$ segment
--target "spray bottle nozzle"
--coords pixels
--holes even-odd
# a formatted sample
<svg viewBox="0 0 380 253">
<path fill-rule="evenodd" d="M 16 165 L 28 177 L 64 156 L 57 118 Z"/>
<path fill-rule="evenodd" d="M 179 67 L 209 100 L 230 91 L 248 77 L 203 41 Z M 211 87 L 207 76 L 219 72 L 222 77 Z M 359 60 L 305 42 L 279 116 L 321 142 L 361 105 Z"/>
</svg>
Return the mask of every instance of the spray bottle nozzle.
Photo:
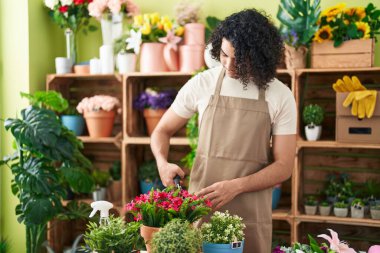
<svg viewBox="0 0 380 253">
<path fill-rule="evenodd" d="M 110 210 L 113 206 L 113 204 L 107 201 L 98 201 L 91 203 L 91 208 L 92 206 L 93 210 L 89 216 L 90 218 L 94 216 L 99 209 L 100 212 L 100 218 L 108 218 L 109 214 L 109 208 Z"/>
</svg>

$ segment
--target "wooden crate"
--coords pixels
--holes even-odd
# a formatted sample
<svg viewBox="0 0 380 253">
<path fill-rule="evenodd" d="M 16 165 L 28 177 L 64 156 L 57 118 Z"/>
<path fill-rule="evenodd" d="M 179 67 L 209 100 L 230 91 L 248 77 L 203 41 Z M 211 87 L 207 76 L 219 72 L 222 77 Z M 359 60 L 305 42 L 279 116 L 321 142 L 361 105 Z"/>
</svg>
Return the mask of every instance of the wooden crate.
<svg viewBox="0 0 380 253">
<path fill-rule="evenodd" d="M 366 39 L 364 40 L 352 40 L 346 41 L 340 46 L 336 48 L 333 45 L 333 41 L 328 41 L 320 43 L 316 42 L 313 42 L 311 48 L 311 68 L 357 68 L 372 67 L 374 66 L 375 48 L 375 43 L 374 39 Z"/>
<path fill-rule="evenodd" d="M 289 223 L 285 221 L 275 220 L 274 220 L 272 224 L 272 246 L 274 247 L 279 245 L 284 246 L 290 246 L 291 244 L 291 240 L 290 236 L 291 232 L 291 228 Z"/>
</svg>

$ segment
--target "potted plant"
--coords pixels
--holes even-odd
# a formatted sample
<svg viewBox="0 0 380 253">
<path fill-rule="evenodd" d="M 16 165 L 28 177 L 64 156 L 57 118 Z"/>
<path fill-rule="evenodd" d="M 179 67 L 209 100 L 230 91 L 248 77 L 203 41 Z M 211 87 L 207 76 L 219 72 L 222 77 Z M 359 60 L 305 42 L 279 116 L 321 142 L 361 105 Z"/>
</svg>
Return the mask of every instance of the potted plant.
<svg viewBox="0 0 380 253">
<path fill-rule="evenodd" d="M 179 219 L 174 219 L 168 223 L 159 231 L 153 235 L 152 246 L 152 253 L 173 252 L 177 252 L 196 253 L 200 252 L 201 246 L 201 237 L 197 229 L 192 226 L 188 221 L 184 221 Z"/>
<path fill-rule="evenodd" d="M 116 58 L 116 65 L 118 69 L 120 74 L 125 74 L 136 71 L 136 61 L 137 57 L 133 49 L 127 49 L 127 44 L 126 40 L 130 35 L 126 33 L 114 41 L 114 54 L 117 55 Z"/>
<path fill-rule="evenodd" d="M 144 194 L 150 192 L 152 188 L 157 189 L 161 187 L 162 185 L 159 175 L 158 171 L 157 166 L 154 160 L 150 160 L 152 161 L 147 161 L 145 162 L 139 167 L 138 174 L 140 186 L 140 192 Z"/>
<path fill-rule="evenodd" d="M 314 196 L 308 196 L 306 199 L 304 204 L 305 208 L 305 213 L 308 215 L 315 215 L 317 210 L 317 205 L 318 203 Z"/>
<path fill-rule="evenodd" d="M 175 99 L 176 93 L 174 90 L 158 91 L 152 88 L 148 88 L 138 96 L 134 101 L 134 108 L 143 111 L 144 116 L 147 128 L 148 135 L 150 136 L 163 115 L 170 106 Z"/>
<path fill-rule="evenodd" d="M 119 161 L 114 161 L 112 165 L 109 169 L 109 173 L 112 179 L 111 184 L 109 187 L 109 193 L 111 202 L 120 202 L 122 197 L 121 174 L 121 161 L 117 160 Z"/>
<path fill-rule="evenodd" d="M 365 205 L 363 201 L 359 198 L 357 198 L 353 200 L 351 204 L 351 217 L 354 218 L 364 218 L 364 209 Z"/>
<path fill-rule="evenodd" d="M 285 61 L 287 69 L 306 68 L 306 54 L 311 41 L 315 33 L 319 27 L 317 23 L 321 11 L 320 6 L 320 0 L 311 1 L 313 0 L 300 1 L 296 0 L 281 0 L 277 14 L 277 19 L 281 22 L 280 31 L 283 36 L 285 44 Z"/>
<path fill-rule="evenodd" d="M 85 122 L 83 116 L 79 114 L 75 107 L 71 106 L 67 106 L 69 107 L 63 112 L 62 113 L 60 117 L 61 117 L 62 124 L 75 133 L 76 136 L 79 136 L 83 134 Z"/>
<path fill-rule="evenodd" d="M 321 135 L 322 129 L 321 123 L 323 122 L 324 116 L 324 111 L 319 105 L 315 105 L 311 104 L 309 105 L 304 107 L 303 112 L 303 121 L 305 125 L 305 133 L 307 140 L 311 141 L 315 141 L 319 139 Z"/>
<path fill-rule="evenodd" d="M 331 206 L 329 202 L 327 201 L 323 201 L 319 203 L 319 209 L 320 215 L 325 216 L 329 216 L 331 211 Z"/>
<path fill-rule="evenodd" d="M 348 204 L 342 201 L 338 201 L 340 202 L 335 202 L 334 205 L 334 212 L 335 216 L 340 217 L 347 217 L 348 213 Z"/>
<path fill-rule="evenodd" d="M 107 186 L 109 185 L 111 177 L 108 171 L 104 171 L 97 169 L 95 169 L 92 174 L 95 184 L 95 189 L 93 192 L 93 200 L 95 201 L 106 200 Z"/>
<path fill-rule="evenodd" d="M 125 224 L 122 217 L 114 217 L 112 214 L 109 218 L 109 222 L 108 225 L 100 225 L 95 222 L 89 222 L 87 229 L 84 235 L 84 240 L 91 252 L 105 253 L 112 252 L 117 253 L 132 252 L 136 249 L 135 247 L 138 242 L 139 238 L 139 232 L 140 224 L 137 222 L 132 222 Z"/>
<path fill-rule="evenodd" d="M 278 184 L 274 186 L 272 190 L 272 209 L 276 209 L 280 200 L 281 196 L 281 184 Z"/>
<path fill-rule="evenodd" d="M 132 214 L 136 221 L 141 221 L 142 224 L 141 229 L 141 234 L 145 241 L 149 253 L 151 249 L 150 242 L 154 234 L 167 224 L 170 221 L 176 218 L 186 220 L 190 223 L 194 222 L 206 215 L 211 211 L 211 203 L 208 199 L 200 198 L 195 195 L 191 194 L 187 191 L 182 189 L 172 187 L 168 187 L 162 191 L 158 190 L 151 190 L 149 194 L 141 194 L 125 206 L 126 214 Z"/>
<path fill-rule="evenodd" d="M 370 211 L 372 219 L 380 220 L 378 219 L 380 219 L 380 204 L 374 204 L 376 205 L 371 205 L 370 207 Z"/>
<path fill-rule="evenodd" d="M 118 99 L 114 97 L 106 95 L 96 95 L 96 96 L 83 98 L 76 108 L 78 112 L 84 115 L 89 133 L 90 137 L 94 138 L 105 137 L 110 137 L 112 133 L 113 126 L 116 112 L 121 113 L 120 107 L 120 103 Z"/>
<path fill-rule="evenodd" d="M 244 246 L 244 233 L 245 225 L 242 220 L 242 218 L 236 215 L 231 215 L 228 211 L 222 212 L 216 211 L 211 217 L 209 222 L 203 223 L 201 227 L 201 232 L 203 243 L 202 248 L 204 253 L 232 252 L 242 253 Z"/>
</svg>

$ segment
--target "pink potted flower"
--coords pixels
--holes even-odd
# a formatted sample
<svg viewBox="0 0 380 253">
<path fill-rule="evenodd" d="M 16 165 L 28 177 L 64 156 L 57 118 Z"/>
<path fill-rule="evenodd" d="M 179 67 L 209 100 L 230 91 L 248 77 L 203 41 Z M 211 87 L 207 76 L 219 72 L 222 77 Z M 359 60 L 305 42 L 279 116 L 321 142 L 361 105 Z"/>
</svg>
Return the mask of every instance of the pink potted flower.
<svg viewBox="0 0 380 253">
<path fill-rule="evenodd" d="M 152 238 L 154 233 L 164 226 L 170 221 L 177 218 L 186 220 L 190 223 L 194 222 L 206 215 L 211 211 L 211 202 L 207 199 L 203 198 L 199 198 L 185 190 L 169 187 L 162 191 L 153 189 L 147 194 L 141 194 L 125 206 L 126 212 L 132 214 L 135 220 L 142 222 L 141 230 L 141 234 L 147 245 L 148 252 L 150 252 L 150 244 L 148 243 Z"/>
<path fill-rule="evenodd" d="M 114 97 L 105 95 L 97 95 L 90 98 L 86 97 L 78 104 L 77 109 L 79 113 L 83 114 L 86 121 L 87 126 L 90 136 L 94 138 L 105 137 L 111 137 L 114 122 L 116 111 L 119 113 L 121 112 L 120 103 L 118 99 Z"/>
</svg>

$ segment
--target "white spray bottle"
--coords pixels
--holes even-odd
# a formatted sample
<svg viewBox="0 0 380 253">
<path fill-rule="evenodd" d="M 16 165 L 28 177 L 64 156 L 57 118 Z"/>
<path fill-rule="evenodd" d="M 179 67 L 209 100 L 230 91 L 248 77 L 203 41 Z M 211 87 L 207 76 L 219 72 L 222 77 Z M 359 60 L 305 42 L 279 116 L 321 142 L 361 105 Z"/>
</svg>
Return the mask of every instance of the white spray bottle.
<svg viewBox="0 0 380 253">
<path fill-rule="evenodd" d="M 100 211 L 100 219 L 99 223 L 101 226 L 104 225 L 108 225 L 109 223 L 109 211 L 113 206 L 113 204 L 107 201 L 96 201 L 91 203 L 91 207 L 94 208 L 89 217 L 91 218 L 92 217 L 96 214 L 97 211 Z"/>
</svg>

